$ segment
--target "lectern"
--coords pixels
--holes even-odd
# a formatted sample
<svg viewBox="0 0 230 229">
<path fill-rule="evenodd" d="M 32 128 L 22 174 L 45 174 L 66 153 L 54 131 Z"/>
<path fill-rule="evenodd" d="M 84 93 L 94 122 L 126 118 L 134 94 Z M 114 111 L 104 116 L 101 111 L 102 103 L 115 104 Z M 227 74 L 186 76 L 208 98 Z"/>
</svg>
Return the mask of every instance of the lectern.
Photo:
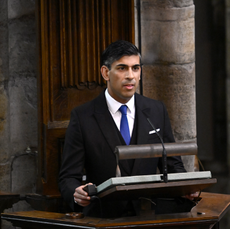
<svg viewBox="0 0 230 229">
<path fill-rule="evenodd" d="M 117 177 L 111 178 L 101 184 L 97 187 L 98 197 L 102 199 L 126 199 L 136 199 L 141 196 L 151 197 L 171 197 L 182 196 L 200 191 L 209 186 L 216 183 L 216 179 L 211 177 L 211 172 L 209 171 L 167 174 L 167 156 L 196 155 L 197 153 L 197 144 L 192 142 L 190 143 L 175 143 L 157 144 L 135 145 L 118 146 L 115 148 L 115 152 L 117 160 L 117 165 L 119 165 L 118 161 L 126 159 L 148 158 L 157 157 L 163 157 L 162 161 L 163 163 L 163 174 L 148 175 L 142 176 Z"/>
<path fill-rule="evenodd" d="M 38 211 L 21 212 L 11 213 L 3 213 L 1 218 L 12 222 L 13 226 L 20 227 L 23 229 L 53 229 L 51 228 L 60 229 L 78 228 L 87 229 L 128 229 L 126 228 L 135 229 L 147 229 L 151 228 L 158 229 L 166 228 L 183 229 L 203 229 L 218 228 L 218 223 L 227 211 L 228 211 L 230 203 L 230 195 L 207 193 L 201 193 L 201 199 L 197 205 L 189 212 L 172 214 L 163 214 L 143 216 L 110 219 L 106 219 L 87 217 L 76 219 L 78 218 L 70 218 L 65 214 L 48 212 Z"/>
<path fill-rule="evenodd" d="M 44 229 L 57 228 L 61 229 L 70 228 L 96 229 L 97 228 L 103 229 L 148 228 L 161 228 L 208 229 L 215 227 L 218 228 L 218 223 L 228 210 L 230 203 L 230 195 L 226 195 L 202 192 L 199 198 L 196 202 L 190 209 L 185 211 L 161 212 L 148 211 L 137 216 L 118 218 L 96 218 L 85 216 L 81 213 L 67 213 L 69 214 L 40 211 L 35 211 L 8 213 L 2 213 L 1 217 L 5 220 L 11 221 L 14 226 L 26 229 L 37 229 L 42 227 Z M 162 176 L 161 174 L 135 177 L 118 177 L 109 179 L 97 187 L 97 197 L 103 200 L 110 199 L 135 199 L 139 196 L 162 197 L 171 197 L 180 196 L 202 190 L 215 183 L 217 179 L 211 178 L 210 172 L 196 172 L 184 174 L 165 174 Z M 118 159 L 136 158 L 140 156 L 140 150 L 142 156 L 149 157 L 162 156 L 161 152 L 162 146 L 156 144 L 150 145 L 119 147 L 115 150 Z M 168 156 L 174 156 L 183 154 L 186 155 L 196 154 L 197 145 L 193 143 L 180 144 L 176 143 L 174 144 L 170 143 L 165 146 L 168 151 Z M 167 176 L 167 180 L 164 180 L 165 175 Z"/>
</svg>

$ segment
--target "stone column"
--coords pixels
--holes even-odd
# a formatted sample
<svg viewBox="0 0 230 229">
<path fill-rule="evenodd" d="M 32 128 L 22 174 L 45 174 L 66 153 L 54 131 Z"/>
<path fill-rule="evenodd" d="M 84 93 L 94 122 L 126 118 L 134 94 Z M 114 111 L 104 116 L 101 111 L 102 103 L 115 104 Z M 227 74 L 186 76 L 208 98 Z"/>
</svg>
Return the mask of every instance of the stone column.
<svg viewBox="0 0 230 229">
<path fill-rule="evenodd" d="M 9 106 L 8 85 L 7 84 L 9 76 L 8 75 L 9 71 L 8 69 L 9 65 L 8 50 L 8 19 L 7 4 L 7 0 L 2 0 L 0 7 L 0 41 L 0 181 L 1 191 L 10 191 L 10 182 L 9 184 L 10 177 L 10 145 L 9 143 L 10 139 L 9 110 Z"/>
<path fill-rule="evenodd" d="M 35 14 L 35 1 L 23 0 L 25 1 L 5 0 L 1 0 L 0 3 L 0 191 L 19 193 L 20 194 L 31 193 L 35 191 L 36 173 L 36 156 L 37 136 L 37 91 L 36 66 L 36 37 Z M 15 203 L 13 208 L 7 210 L 8 212 L 16 210 L 21 211 L 32 210 L 27 201 L 20 201 Z M 2 229 L 7 228 L 12 228 L 7 221 L 2 221 Z M 26 150 L 29 145 L 31 150 Z"/>
<path fill-rule="evenodd" d="M 10 191 L 21 194 L 30 192 L 34 189 L 36 176 L 36 157 L 26 152 L 27 147 L 37 147 L 37 89 L 36 66 L 36 37 L 35 14 L 35 1 L 24 1 L 2 0 L 0 6 L 0 187 L 0 191 Z"/>
<path fill-rule="evenodd" d="M 143 59 L 143 94 L 148 97 L 163 101 L 167 107 L 174 135 L 177 142 L 196 141 L 196 131 L 195 86 L 195 57 L 194 24 L 194 5 L 192 0 L 141 0 L 141 47 Z M 187 156 L 182 158 L 188 171 L 194 171 L 194 156 Z"/>
</svg>

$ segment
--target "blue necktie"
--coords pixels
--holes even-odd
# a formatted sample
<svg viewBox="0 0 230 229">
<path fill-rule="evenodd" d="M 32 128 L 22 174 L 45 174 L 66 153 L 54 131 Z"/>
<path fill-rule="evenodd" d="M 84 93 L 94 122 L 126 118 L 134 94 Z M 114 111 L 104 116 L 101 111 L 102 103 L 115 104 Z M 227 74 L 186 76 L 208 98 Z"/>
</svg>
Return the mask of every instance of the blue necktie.
<svg viewBox="0 0 230 229">
<path fill-rule="evenodd" d="M 130 141 L 130 135 L 128 123 L 127 116 L 127 107 L 126 105 L 122 105 L 119 109 L 122 114 L 120 126 L 120 132 L 124 139 L 127 145 L 129 145 Z"/>
</svg>

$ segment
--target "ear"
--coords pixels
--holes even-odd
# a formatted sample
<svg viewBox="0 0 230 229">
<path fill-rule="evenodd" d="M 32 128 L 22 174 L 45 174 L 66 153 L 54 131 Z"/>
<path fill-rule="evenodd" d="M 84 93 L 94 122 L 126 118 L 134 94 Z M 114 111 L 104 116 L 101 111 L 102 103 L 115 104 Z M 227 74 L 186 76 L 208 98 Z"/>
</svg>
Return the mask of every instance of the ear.
<svg viewBox="0 0 230 229">
<path fill-rule="evenodd" d="M 139 80 L 141 80 L 141 79 L 142 67 L 140 70 Z"/>
<path fill-rule="evenodd" d="M 108 75 L 109 71 L 108 66 L 107 68 L 104 64 L 101 68 L 101 74 L 103 78 L 107 81 L 109 80 L 109 76 Z"/>
</svg>

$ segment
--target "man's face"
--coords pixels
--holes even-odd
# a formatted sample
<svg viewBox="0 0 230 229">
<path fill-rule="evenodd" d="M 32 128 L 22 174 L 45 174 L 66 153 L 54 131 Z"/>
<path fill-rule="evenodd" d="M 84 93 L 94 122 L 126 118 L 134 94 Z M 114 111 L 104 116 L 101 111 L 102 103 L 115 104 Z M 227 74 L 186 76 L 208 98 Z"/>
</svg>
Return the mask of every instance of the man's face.
<svg viewBox="0 0 230 229">
<path fill-rule="evenodd" d="M 140 63 L 140 59 L 138 55 L 134 55 L 130 56 L 124 56 L 118 60 L 112 63 L 110 71 L 106 66 L 101 66 L 101 72 L 103 77 L 107 82 L 107 86 L 109 94 L 116 100 L 121 103 L 123 103 L 123 104 L 128 102 L 135 92 L 139 84 L 140 77 L 141 71 Z"/>
</svg>

